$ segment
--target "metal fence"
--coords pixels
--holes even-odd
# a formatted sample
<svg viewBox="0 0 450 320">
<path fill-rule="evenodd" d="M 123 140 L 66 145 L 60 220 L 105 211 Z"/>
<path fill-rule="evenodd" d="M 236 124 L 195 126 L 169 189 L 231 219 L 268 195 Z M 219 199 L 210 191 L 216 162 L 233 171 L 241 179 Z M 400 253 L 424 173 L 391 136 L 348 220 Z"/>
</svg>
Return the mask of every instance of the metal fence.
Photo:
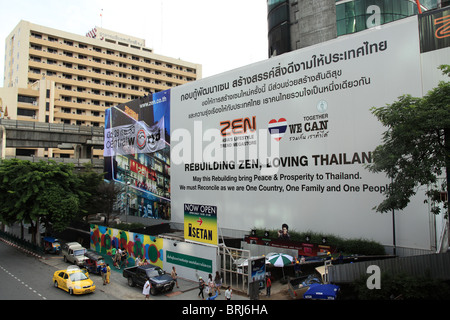
<svg viewBox="0 0 450 320">
<path fill-rule="evenodd" d="M 0 230 L 0 238 L 1 238 L 8 241 L 13 243 L 20 247 L 28 250 L 40 255 L 44 254 L 44 249 L 41 247 L 37 245 L 33 244 L 28 240 L 26 239 L 22 239 L 12 233 Z"/>
<path fill-rule="evenodd" d="M 376 260 L 333 265 L 327 269 L 330 283 L 350 283 L 361 278 L 361 277 L 369 275 L 367 271 L 369 266 L 374 265 L 379 266 L 381 273 L 398 274 L 407 274 L 413 276 L 417 276 L 421 277 L 426 276 L 433 279 L 444 280 L 450 280 L 450 253 L 440 253 L 438 254 L 429 254 L 417 256 L 403 257 L 399 257 L 381 260 Z"/>
</svg>

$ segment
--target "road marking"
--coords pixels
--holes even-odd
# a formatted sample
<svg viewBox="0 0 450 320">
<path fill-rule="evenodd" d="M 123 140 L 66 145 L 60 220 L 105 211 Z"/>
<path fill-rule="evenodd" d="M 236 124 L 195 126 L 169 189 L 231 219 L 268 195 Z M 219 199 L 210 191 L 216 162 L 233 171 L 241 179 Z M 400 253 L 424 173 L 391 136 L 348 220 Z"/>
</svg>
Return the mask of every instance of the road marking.
<svg viewBox="0 0 450 320">
<path fill-rule="evenodd" d="M 22 281 L 2 266 L 0 264 L 0 269 L 1 269 L 6 273 L 19 282 L 27 288 L 35 293 L 40 297 L 45 300 L 46 300 L 46 297 L 45 297 L 40 294 L 35 290 L 27 284 Z"/>
</svg>

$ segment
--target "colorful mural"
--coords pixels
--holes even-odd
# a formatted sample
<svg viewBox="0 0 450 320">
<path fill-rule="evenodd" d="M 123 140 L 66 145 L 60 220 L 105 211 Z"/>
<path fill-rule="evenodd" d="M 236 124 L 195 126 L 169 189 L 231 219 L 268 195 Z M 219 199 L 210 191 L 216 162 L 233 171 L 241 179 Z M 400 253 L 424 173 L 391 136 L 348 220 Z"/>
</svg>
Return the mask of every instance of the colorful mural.
<svg viewBox="0 0 450 320">
<path fill-rule="evenodd" d="M 105 255 L 111 256 L 112 249 L 117 248 L 126 249 L 129 255 L 128 260 L 128 265 L 133 267 L 136 256 L 143 260 L 145 258 L 150 263 L 156 265 L 162 268 L 164 259 L 163 248 L 163 239 L 156 237 L 102 226 L 90 224 L 90 249 Z"/>
</svg>

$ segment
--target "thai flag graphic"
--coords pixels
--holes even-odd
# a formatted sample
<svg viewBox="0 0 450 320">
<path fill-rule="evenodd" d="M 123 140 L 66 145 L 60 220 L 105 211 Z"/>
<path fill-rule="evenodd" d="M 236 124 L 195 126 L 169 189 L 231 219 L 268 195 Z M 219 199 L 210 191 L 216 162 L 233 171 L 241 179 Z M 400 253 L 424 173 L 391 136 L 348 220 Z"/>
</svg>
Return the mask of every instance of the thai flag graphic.
<svg viewBox="0 0 450 320">
<path fill-rule="evenodd" d="M 278 121 L 274 119 L 270 120 L 268 126 L 268 130 L 271 135 L 276 141 L 280 141 L 284 134 L 285 134 L 287 127 L 287 122 L 285 118 L 280 118 Z"/>
</svg>

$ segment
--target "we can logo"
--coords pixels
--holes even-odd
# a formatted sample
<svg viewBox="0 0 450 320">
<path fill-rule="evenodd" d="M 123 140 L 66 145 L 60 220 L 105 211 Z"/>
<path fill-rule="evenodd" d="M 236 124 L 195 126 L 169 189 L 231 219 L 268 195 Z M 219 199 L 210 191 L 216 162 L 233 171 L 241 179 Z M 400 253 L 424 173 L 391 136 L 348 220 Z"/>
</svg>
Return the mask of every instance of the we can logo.
<svg viewBox="0 0 450 320">
<path fill-rule="evenodd" d="M 441 25 L 442 26 L 438 27 L 435 33 L 436 38 L 441 39 L 450 36 L 450 15 L 448 15 L 443 17 L 435 19 L 434 22 L 435 26 Z"/>
</svg>

